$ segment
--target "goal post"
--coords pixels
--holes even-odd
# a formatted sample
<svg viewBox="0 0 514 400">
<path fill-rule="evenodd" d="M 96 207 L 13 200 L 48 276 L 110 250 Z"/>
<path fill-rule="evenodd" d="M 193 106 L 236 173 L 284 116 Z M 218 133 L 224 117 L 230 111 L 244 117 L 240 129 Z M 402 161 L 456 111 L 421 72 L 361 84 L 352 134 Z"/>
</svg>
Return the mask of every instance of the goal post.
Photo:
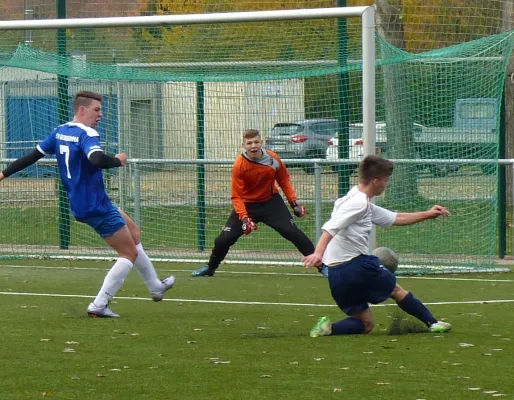
<svg viewBox="0 0 514 400">
<path fill-rule="evenodd" d="M 56 116 L 57 76 L 66 78 L 69 99 L 80 89 L 102 93 L 104 117 L 98 128 L 106 149 L 112 154 L 122 150 L 130 156 L 128 168 L 104 171 L 108 194 L 141 225 L 145 247 L 154 260 L 206 262 L 215 239 L 230 213 L 230 169 L 240 149 L 242 132 L 249 127 L 260 129 L 266 142 L 287 160 L 298 197 L 307 207 L 310 215 L 297 222 L 313 241 L 318 237 L 321 223 L 329 217 L 333 202 L 340 194 L 341 174 L 356 184 L 355 168 L 362 156 L 384 149 L 384 124 L 387 119 L 387 157 L 411 163 L 404 184 L 416 184 L 416 194 L 400 191 L 393 201 L 388 193 L 376 202 L 384 206 L 409 210 L 449 201 L 456 214 L 474 216 L 454 223 L 429 222 L 416 229 L 377 232 L 377 244 L 395 249 L 410 272 L 494 270 L 495 208 L 491 199 L 497 195 L 493 175 L 467 173 L 463 176 L 434 178 L 418 171 L 416 165 L 426 163 L 405 145 L 414 143 L 412 126 L 405 128 L 404 121 L 431 124 L 429 133 L 450 124 L 448 120 L 454 101 L 463 98 L 501 98 L 500 82 L 512 37 L 502 35 L 416 56 L 392 47 L 375 33 L 374 7 L 350 7 L 291 10 L 73 19 L 0 21 L 0 82 L 0 126 L 1 160 L 4 164 L 31 148 L 58 124 Z M 0 185 L 0 202 L 7 214 L 0 233 L 1 256 L 109 257 L 113 255 L 91 229 L 71 219 L 69 223 L 70 240 L 69 249 L 60 249 L 55 219 L 58 214 L 55 166 L 52 160 L 45 160 Z M 249 238 L 243 237 L 230 251 L 227 263 L 300 265 L 297 249 L 265 226 Z M 335 138 L 348 150 L 348 159 L 329 158 Z M 55 39 L 57 30 L 66 30 L 68 48 L 65 57 L 60 53 Z M 493 159 L 495 139 L 489 136 L 491 141 L 475 159 Z M 403 91 L 391 99 L 387 88 L 391 81 L 404 81 Z M 481 74 L 477 80 L 457 77 L 473 64 Z M 471 154 L 471 150 L 455 158 L 433 155 L 436 162 L 451 164 Z M 343 38 L 335 22 L 343 17 L 349 21 L 347 36 Z M 24 30 L 34 30 L 31 46 L 21 45 Z M 347 76 L 347 97 L 340 97 L 340 76 Z M 349 43 L 341 63 L 338 44 L 343 39 Z M 454 230 L 469 238 L 452 246 Z M 341 118 L 341 108 L 347 113 L 344 128 L 332 128 Z M 389 118 L 388 105 L 398 109 L 403 118 Z M 311 146 L 317 137 L 322 138 L 323 148 Z M 297 143 L 304 144 L 305 153 L 295 152 Z M 467 187 L 482 187 L 479 194 Z M 281 141 L 272 142 L 276 130 Z"/>
</svg>

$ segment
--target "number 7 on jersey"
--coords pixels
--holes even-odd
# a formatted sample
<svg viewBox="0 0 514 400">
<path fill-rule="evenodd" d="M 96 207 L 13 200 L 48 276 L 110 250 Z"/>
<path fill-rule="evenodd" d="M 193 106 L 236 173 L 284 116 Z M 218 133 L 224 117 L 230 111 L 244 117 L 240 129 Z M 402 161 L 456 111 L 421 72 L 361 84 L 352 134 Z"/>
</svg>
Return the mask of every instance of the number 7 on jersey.
<svg viewBox="0 0 514 400">
<path fill-rule="evenodd" d="M 69 146 L 63 145 L 61 145 L 59 146 L 60 154 L 64 154 L 66 168 L 67 170 L 67 178 L 71 180 L 71 176 L 69 166 L 69 159 L 70 151 Z"/>
</svg>

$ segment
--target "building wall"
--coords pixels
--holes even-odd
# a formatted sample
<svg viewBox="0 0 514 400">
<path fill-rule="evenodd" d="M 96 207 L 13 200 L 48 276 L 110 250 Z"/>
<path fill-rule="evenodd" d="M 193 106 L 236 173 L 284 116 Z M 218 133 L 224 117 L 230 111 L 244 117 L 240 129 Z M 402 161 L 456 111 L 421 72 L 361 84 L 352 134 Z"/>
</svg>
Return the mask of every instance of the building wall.
<svg viewBox="0 0 514 400">
<path fill-rule="evenodd" d="M 195 82 L 166 82 L 101 81 L 78 79 L 69 79 L 69 93 L 72 97 L 78 90 L 91 90 L 109 97 L 103 103 L 104 115 L 102 125 L 103 140 L 119 141 L 116 149 L 111 146 L 108 150 L 117 150 L 126 152 L 130 158 L 155 158 L 196 159 L 197 125 L 197 88 Z M 304 118 L 304 91 L 303 80 L 295 79 L 282 81 L 228 82 L 205 82 L 204 87 L 205 155 L 207 159 L 225 159 L 234 157 L 241 151 L 242 133 L 247 128 L 260 129 L 264 139 L 275 123 L 293 121 Z M 6 121 L 14 122 L 5 114 L 7 96 L 35 98 L 57 97 L 57 79 L 55 75 L 14 68 L 2 68 L 0 72 L 0 143 L 6 143 Z M 0 146 L 1 156 L 6 157 L 5 146 Z M 48 125 L 48 120 L 29 122 Z M 51 130 L 54 126 L 45 126 L 43 130 Z"/>
<path fill-rule="evenodd" d="M 294 121 L 304 118 L 304 91 L 303 80 L 295 80 L 251 82 L 208 82 L 204 84 L 205 110 L 205 147 L 207 159 L 221 159 L 232 158 L 241 151 L 242 133 L 245 129 L 252 128 L 259 129 L 265 139 L 268 131 L 278 122 Z M 165 158 L 196 158 L 197 113 L 196 108 L 197 97 L 195 83 L 168 82 L 163 89 L 163 104 L 165 147 Z"/>
</svg>

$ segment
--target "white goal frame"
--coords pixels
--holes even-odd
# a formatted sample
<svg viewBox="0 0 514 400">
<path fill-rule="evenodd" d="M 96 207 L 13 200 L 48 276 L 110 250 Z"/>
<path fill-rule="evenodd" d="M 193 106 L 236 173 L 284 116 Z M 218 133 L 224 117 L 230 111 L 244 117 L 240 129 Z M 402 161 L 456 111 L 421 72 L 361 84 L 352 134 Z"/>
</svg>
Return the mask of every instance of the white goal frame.
<svg viewBox="0 0 514 400">
<path fill-rule="evenodd" d="M 84 18 L 60 19 L 0 21 L 0 31 L 11 30 L 34 30 L 119 27 L 142 27 L 168 25 L 179 25 L 250 22 L 321 19 L 360 17 L 362 24 L 362 95 L 364 155 L 375 154 L 375 21 L 375 11 L 373 6 L 352 7 L 317 8 L 309 9 L 217 13 L 179 15 L 122 17 Z"/>
<path fill-rule="evenodd" d="M 362 112 L 364 149 L 364 155 L 375 154 L 376 133 L 375 116 L 376 99 L 375 76 L 375 11 L 373 6 L 358 6 L 356 7 L 342 7 L 283 10 L 195 14 L 177 15 L 120 17 L 82 18 L 35 20 L 22 20 L 0 21 L 0 31 L 15 30 L 34 30 L 129 27 L 145 27 L 169 25 L 217 24 L 251 22 L 323 19 L 361 17 L 362 61 Z M 375 248 L 375 229 L 373 228 L 369 242 L 370 249 Z"/>
</svg>

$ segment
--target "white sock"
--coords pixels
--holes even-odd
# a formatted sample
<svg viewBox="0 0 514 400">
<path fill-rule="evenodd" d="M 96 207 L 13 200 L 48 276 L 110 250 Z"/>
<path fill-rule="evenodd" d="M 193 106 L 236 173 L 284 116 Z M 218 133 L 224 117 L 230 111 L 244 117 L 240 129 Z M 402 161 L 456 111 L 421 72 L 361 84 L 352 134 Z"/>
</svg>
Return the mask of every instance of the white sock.
<svg viewBox="0 0 514 400">
<path fill-rule="evenodd" d="M 133 265 L 131 261 L 125 258 L 119 258 L 105 277 L 103 284 L 98 294 L 93 302 L 98 308 L 105 307 L 121 287 L 126 277 L 130 271 Z"/>
<path fill-rule="evenodd" d="M 155 292 L 161 290 L 163 285 L 161 280 L 158 277 L 154 267 L 151 261 L 145 252 L 143 248 L 141 243 L 136 245 L 138 253 L 135 263 L 136 268 L 139 274 L 145 283 L 150 292 Z"/>
</svg>

